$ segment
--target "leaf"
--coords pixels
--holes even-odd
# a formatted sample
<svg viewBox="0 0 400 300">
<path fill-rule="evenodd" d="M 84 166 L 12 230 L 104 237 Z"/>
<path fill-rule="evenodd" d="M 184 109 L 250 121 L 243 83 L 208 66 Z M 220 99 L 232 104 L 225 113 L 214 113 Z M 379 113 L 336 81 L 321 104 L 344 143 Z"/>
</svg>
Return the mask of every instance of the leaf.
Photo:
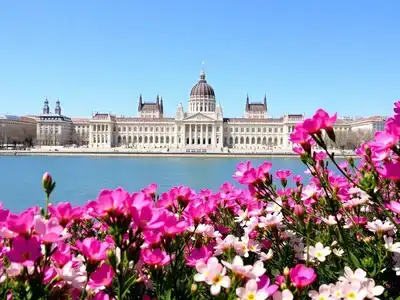
<svg viewBox="0 0 400 300">
<path fill-rule="evenodd" d="M 357 258 L 353 253 L 350 253 L 350 259 L 352 263 L 353 263 L 355 267 L 360 268 L 361 268 L 361 264 L 359 260 Z"/>
</svg>

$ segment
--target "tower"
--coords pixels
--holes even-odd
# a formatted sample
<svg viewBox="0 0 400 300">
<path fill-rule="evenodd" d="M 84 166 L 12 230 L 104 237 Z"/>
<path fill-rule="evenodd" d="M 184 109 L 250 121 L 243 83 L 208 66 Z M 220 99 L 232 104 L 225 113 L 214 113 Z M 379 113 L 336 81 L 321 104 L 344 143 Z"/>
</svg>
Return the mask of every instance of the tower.
<svg viewBox="0 0 400 300">
<path fill-rule="evenodd" d="M 46 98 L 44 102 L 44 104 L 42 112 L 44 114 L 48 114 L 50 113 L 49 102 L 47 98 Z"/>
<path fill-rule="evenodd" d="M 247 95 L 245 107 L 245 111 L 248 111 L 250 105 L 249 101 L 249 97 L 247 93 Z"/>
<path fill-rule="evenodd" d="M 143 105 L 142 94 L 140 94 L 138 108 L 138 112 L 140 112 Z"/>
<path fill-rule="evenodd" d="M 55 110 L 55 114 L 60 115 L 61 115 L 62 112 L 59 99 L 57 99 L 56 104 Z"/>
<path fill-rule="evenodd" d="M 215 112 L 216 104 L 215 94 L 213 88 L 207 83 L 206 79 L 206 75 L 203 70 L 200 74 L 200 80 L 195 84 L 191 90 L 190 94 L 189 103 L 189 113 L 208 112 Z"/>
<path fill-rule="evenodd" d="M 268 111 L 267 106 L 267 102 L 266 93 L 264 96 L 264 105 L 265 111 Z"/>
<path fill-rule="evenodd" d="M 160 113 L 163 114 L 163 100 L 161 96 L 160 109 Z"/>
</svg>

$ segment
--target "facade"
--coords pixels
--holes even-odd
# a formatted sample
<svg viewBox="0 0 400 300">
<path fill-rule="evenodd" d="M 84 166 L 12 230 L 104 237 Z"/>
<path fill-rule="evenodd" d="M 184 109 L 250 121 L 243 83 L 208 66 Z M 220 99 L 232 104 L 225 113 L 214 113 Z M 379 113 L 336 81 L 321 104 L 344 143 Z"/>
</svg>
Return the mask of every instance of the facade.
<svg viewBox="0 0 400 300">
<path fill-rule="evenodd" d="M 288 114 L 279 118 L 268 118 L 267 100 L 265 95 L 262 102 L 250 102 L 249 98 L 246 98 L 244 118 L 224 118 L 222 106 L 216 100 L 214 89 L 207 82 L 205 73 L 201 71 L 200 78 L 190 91 L 187 112 L 181 103 L 179 104 L 174 117 L 164 117 L 163 99 L 157 96 L 155 101 L 144 101 L 141 94 L 139 98 L 138 111 L 138 117 L 120 117 L 107 113 L 97 113 L 88 120 L 90 124 L 88 147 L 93 148 L 104 148 L 121 147 L 132 148 L 142 151 L 159 151 L 208 152 L 233 151 L 256 151 L 271 149 L 290 149 L 289 135 L 293 131 L 295 124 L 303 120 L 303 114 Z"/>
<path fill-rule="evenodd" d="M 67 145 L 74 144 L 96 149 L 127 148 L 140 152 L 145 151 L 158 152 L 162 151 L 181 152 L 258 152 L 272 151 L 281 152 L 291 151 L 292 145 L 289 138 L 296 124 L 303 121 L 305 116 L 301 114 L 287 114 L 278 118 L 269 117 L 266 95 L 260 102 L 250 101 L 248 95 L 245 101 L 244 113 L 242 118 L 230 118 L 224 116 L 222 107 L 216 100 L 216 94 L 211 85 L 207 82 L 205 73 L 201 72 L 199 80 L 191 89 L 186 111 L 181 102 L 177 107 L 175 116 L 171 117 L 164 116 L 164 105 L 163 98 L 157 95 L 154 101 L 145 101 L 142 95 L 139 96 L 137 117 L 116 116 L 110 113 L 94 113 L 91 118 L 69 118 L 62 114 L 60 102 L 57 100 L 54 113 L 50 113 L 49 101 L 45 100 L 43 110 L 37 121 L 37 137 L 39 145 Z M 371 117 L 367 118 L 349 118 L 339 119 L 334 126 L 339 148 L 354 149 L 356 145 L 372 136 L 377 131 L 383 129 L 386 118 L 380 117 Z"/>
<path fill-rule="evenodd" d="M 30 146 L 35 142 L 36 138 L 36 120 L 31 117 L 18 116 L 10 115 L 0 115 L 0 147 L 19 145 L 23 145 Z"/>
<path fill-rule="evenodd" d="M 49 102 L 46 97 L 43 108 L 42 113 L 38 118 L 37 123 L 37 141 L 40 146 L 59 146 L 71 144 L 73 135 L 74 127 L 72 120 L 68 117 L 62 114 L 61 104 L 59 100 L 56 101 L 56 106 L 52 114 L 50 110 Z"/>
</svg>

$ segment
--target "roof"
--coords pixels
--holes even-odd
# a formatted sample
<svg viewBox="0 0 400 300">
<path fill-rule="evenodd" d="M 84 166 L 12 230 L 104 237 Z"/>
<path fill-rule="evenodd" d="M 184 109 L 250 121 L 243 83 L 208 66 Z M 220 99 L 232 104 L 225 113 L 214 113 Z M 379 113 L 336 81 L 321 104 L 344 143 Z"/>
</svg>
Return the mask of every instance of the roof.
<svg viewBox="0 0 400 300">
<path fill-rule="evenodd" d="M 266 109 L 265 105 L 262 103 L 250 103 L 248 106 L 247 111 L 265 111 Z"/>
<path fill-rule="evenodd" d="M 156 112 L 160 111 L 160 109 L 159 105 L 156 104 L 158 103 L 146 103 L 146 102 L 141 105 L 141 109 L 140 109 L 141 111 L 150 112 Z"/>
<path fill-rule="evenodd" d="M 175 119 L 173 118 L 148 118 L 130 117 L 117 117 L 116 120 L 118 122 L 157 122 L 168 122 L 175 121 Z"/>
<path fill-rule="evenodd" d="M 200 75 L 200 79 L 197 84 L 195 84 L 191 90 L 190 95 L 191 96 L 210 97 L 215 97 L 215 93 L 213 89 L 207 82 L 205 78 L 206 77 L 204 72 L 201 72 Z"/>
<path fill-rule="evenodd" d="M 40 120 L 56 120 L 71 121 L 71 118 L 64 115 L 56 114 L 42 114 L 44 115 L 40 115 Z"/>
<path fill-rule="evenodd" d="M 15 121 L 19 121 L 20 119 L 20 117 L 15 115 L 2 114 L 1 116 L 0 114 L 0 119 L 7 120 Z"/>
<path fill-rule="evenodd" d="M 89 123 L 89 119 L 87 118 L 72 118 L 72 122 L 75 124 L 87 124 Z"/>
<path fill-rule="evenodd" d="M 283 118 L 224 118 L 224 122 L 231 123 L 281 123 L 283 122 Z"/>
<path fill-rule="evenodd" d="M 115 120 L 115 116 L 110 114 L 111 113 L 97 113 L 91 118 L 94 120 Z"/>
</svg>

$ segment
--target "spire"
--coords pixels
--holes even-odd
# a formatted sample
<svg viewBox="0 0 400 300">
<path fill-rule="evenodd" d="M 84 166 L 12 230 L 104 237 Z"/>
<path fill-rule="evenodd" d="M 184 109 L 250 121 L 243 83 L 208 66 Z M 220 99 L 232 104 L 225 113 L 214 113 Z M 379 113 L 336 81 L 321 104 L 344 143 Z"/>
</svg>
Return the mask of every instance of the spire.
<svg viewBox="0 0 400 300">
<path fill-rule="evenodd" d="M 264 107 L 267 112 L 267 102 L 266 93 L 264 96 Z"/>
<path fill-rule="evenodd" d="M 249 97 L 247 92 L 246 102 L 245 107 L 245 111 L 247 111 L 249 107 Z"/>
<path fill-rule="evenodd" d="M 158 107 L 159 105 L 159 94 L 157 94 L 156 103 Z"/>
<path fill-rule="evenodd" d="M 141 111 L 142 105 L 143 105 L 142 94 L 140 94 L 138 107 L 138 111 Z"/>
<path fill-rule="evenodd" d="M 163 113 L 163 100 L 161 96 L 161 98 L 160 108 L 162 115 Z"/>
</svg>

